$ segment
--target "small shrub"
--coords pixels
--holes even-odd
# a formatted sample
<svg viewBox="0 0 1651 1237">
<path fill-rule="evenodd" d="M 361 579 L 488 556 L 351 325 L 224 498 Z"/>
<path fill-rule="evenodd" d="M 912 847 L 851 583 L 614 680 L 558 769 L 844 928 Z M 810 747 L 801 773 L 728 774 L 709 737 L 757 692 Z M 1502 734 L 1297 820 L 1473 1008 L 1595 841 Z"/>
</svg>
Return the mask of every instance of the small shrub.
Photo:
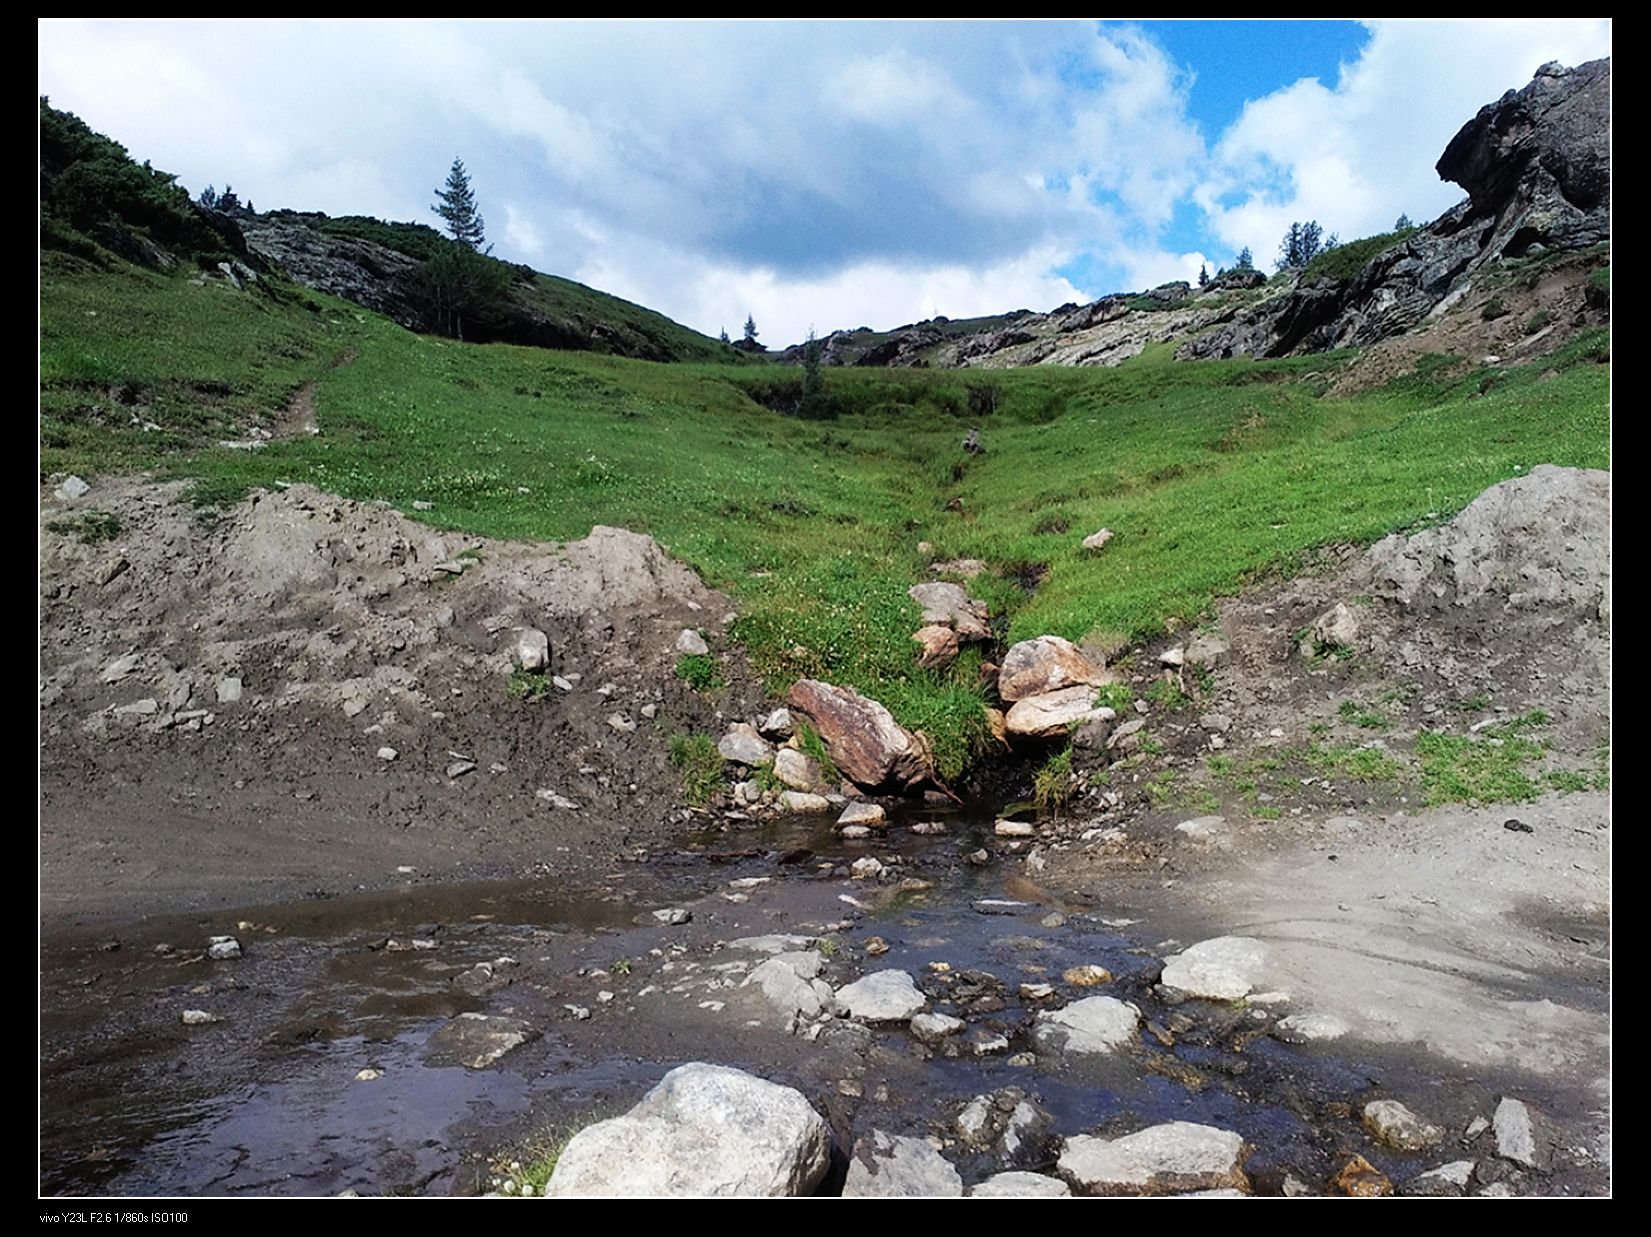
<svg viewBox="0 0 1651 1237">
<path fill-rule="evenodd" d="M 1551 324 L 1555 319 L 1555 315 L 1548 310 L 1544 309 L 1538 311 L 1530 316 L 1523 325 L 1523 332 L 1526 336 L 1535 334 Z"/>
<path fill-rule="evenodd" d="M 548 694 L 550 683 L 547 675 L 518 668 L 513 671 L 507 684 L 507 693 L 511 698 L 529 702 L 540 700 Z"/>
<path fill-rule="evenodd" d="M 697 691 L 704 692 L 714 691 L 722 687 L 722 678 L 719 664 L 712 655 L 682 654 L 676 663 L 675 676 Z"/>
<path fill-rule="evenodd" d="M 1172 712 L 1185 706 L 1190 698 L 1184 690 L 1178 678 L 1172 674 L 1167 674 L 1154 682 L 1145 692 L 1145 697 Z"/>
<path fill-rule="evenodd" d="M 1354 700 L 1343 700 L 1338 710 L 1339 716 L 1344 720 L 1360 728 L 1374 730 L 1386 730 L 1391 723 L 1385 715 Z"/>
<path fill-rule="evenodd" d="M 831 757 L 824 741 L 817 731 L 806 722 L 800 722 L 796 730 L 800 750 L 818 764 L 822 772 L 822 778 L 825 782 L 834 783 L 841 780 L 841 774 Z"/>
<path fill-rule="evenodd" d="M 1481 318 L 1486 321 L 1493 321 L 1508 315 L 1511 311 L 1500 295 L 1493 295 L 1481 308 Z"/>
<path fill-rule="evenodd" d="M 1079 785 L 1079 779 L 1074 775 L 1072 765 L 1072 749 L 1068 747 L 1052 757 L 1039 769 L 1034 778 L 1034 801 L 1040 809 L 1057 811 L 1074 797 Z"/>
<path fill-rule="evenodd" d="M 1098 689 L 1095 706 L 1111 708 L 1121 716 L 1133 708 L 1135 699 L 1133 691 L 1128 685 L 1121 683 L 1112 683 L 1104 685 Z"/>
<path fill-rule="evenodd" d="M 673 735 L 670 741 L 670 761 L 681 773 L 684 796 L 689 805 L 699 807 L 706 805 L 721 787 L 723 780 L 723 759 L 715 743 L 709 736 L 701 734 L 683 735 Z"/>
</svg>

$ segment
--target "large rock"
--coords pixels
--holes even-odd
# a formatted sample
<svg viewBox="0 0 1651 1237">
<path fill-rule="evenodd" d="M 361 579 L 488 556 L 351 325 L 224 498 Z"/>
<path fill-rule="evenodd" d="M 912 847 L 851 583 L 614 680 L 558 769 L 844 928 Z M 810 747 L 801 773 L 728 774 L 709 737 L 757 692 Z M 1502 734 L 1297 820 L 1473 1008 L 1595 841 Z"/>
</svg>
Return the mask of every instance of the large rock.
<svg viewBox="0 0 1651 1237">
<path fill-rule="evenodd" d="M 1553 62 L 1540 67 L 1531 83 L 1486 106 L 1455 135 L 1436 165 L 1440 177 L 1466 188 L 1476 215 L 1497 220 L 1492 233 L 1480 242 L 1507 257 L 1522 257 L 1533 243 L 1553 248 L 1584 248 L 1610 239 L 1611 137 L 1610 61 L 1598 60 L 1569 69 Z"/>
<path fill-rule="evenodd" d="M 839 990 L 836 994 L 836 1008 L 840 1015 L 865 1022 L 906 1022 L 925 1008 L 928 1001 L 917 988 L 911 974 L 898 970 L 884 970 L 869 974 Z"/>
<path fill-rule="evenodd" d="M 807 950 L 777 954 L 750 970 L 741 987 L 757 986 L 770 1003 L 782 1014 L 813 1018 L 831 1006 L 832 994 L 829 985 L 817 978 L 821 965 L 821 958 L 817 951 Z"/>
<path fill-rule="evenodd" d="M 962 642 L 984 641 L 992 638 L 987 619 L 989 612 L 986 604 L 970 599 L 964 588 L 954 583 L 934 581 L 911 586 L 907 594 L 923 608 L 922 622 L 926 626 L 943 626 L 952 628 Z"/>
<path fill-rule="evenodd" d="M 1237 1133 L 1195 1123 L 1174 1122 L 1154 1126 L 1117 1139 L 1082 1135 L 1068 1138 L 1058 1161 L 1058 1171 L 1078 1192 L 1094 1195 L 1154 1195 L 1225 1189 L 1249 1190 L 1249 1183 L 1242 1166 L 1247 1150 L 1243 1138 Z"/>
<path fill-rule="evenodd" d="M 1266 948 L 1260 941 L 1250 938 L 1226 936 L 1200 942 L 1165 960 L 1159 984 L 1187 996 L 1215 1000 L 1233 1001 L 1245 997 L 1260 980 L 1266 960 Z"/>
<path fill-rule="evenodd" d="M 1585 249 L 1610 239 L 1610 62 L 1603 59 L 1571 69 L 1545 64 L 1529 85 L 1484 108 L 1451 141 L 1437 165 L 1440 175 L 1461 184 L 1471 196 L 1426 227 L 1399 237 L 1346 278 L 1310 273 L 1290 276 L 1282 288 L 1179 345 L 1179 359 L 1285 355 L 1369 345 L 1412 328 L 1457 300 L 1480 271 L 1493 271 L 1506 260 L 1536 254 L 1537 246 L 1560 250 Z"/>
<path fill-rule="evenodd" d="M 842 1197 L 962 1197 L 963 1185 L 957 1170 L 924 1139 L 890 1135 L 879 1129 L 856 1141 L 850 1160 Z"/>
<path fill-rule="evenodd" d="M 1446 525 L 1409 536 L 1394 534 L 1373 545 L 1367 555 L 1374 595 L 1420 610 L 1473 605 L 1482 601 L 1515 610 L 1544 609 L 1583 620 L 1608 619 L 1611 584 L 1611 480 L 1609 472 L 1539 465 L 1528 474 L 1488 488 Z"/>
<path fill-rule="evenodd" d="M 1077 686 L 1097 687 L 1115 681 L 1116 677 L 1065 638 L 1047 635 L 1018 643 L 1011 647 L 1001 664 L 997 690 L 1004 701 L 1012 702 Z"/>
<path fill-rule="evenodd" d="M 1539 1151 L 1534 1127 L 1528 1106 L 1521 1101 L 1510 1097 L 1504 1097 L 1499 1102 L 1493 1116 L 1493 1130 L 1497 1156 L 1534 1169 L 1539 1163 Z"/>
<path fill-rule="evenodd" d="M 1093 721 L 1111 722 L 1117 716 L 1112 709 L 1095 707 L 1096 689 L 1088 686 L 1074 686 L 1016 700 L 1005 717 L 1005 730 L 1013 737 L 1046 739 L 1064 737 L 1075 727 Z"/>
<path fill-rule="evenodd" d="M 626 1115 L 586 1127 L 567 1144 L 545 1189 L 545 1197 L 788 1197 L 808 1194 L 818 1185 L 829 1167 L 831 1138 L 827 1125 L 800 1092 L 727 1067 L 696 1063 L 675 1068 Z"/>
<path fill-rule="evenodd" d="M 1077 1001 L 1061 1009 L 1040 1011 L 1032 1028 L 1032 1039 L 1039 1049 L 1056 1053 L 1097 1055 L 1111 1053 L 1135 1041 L 1141 1014 L 1135 1005 L 1108 996 L 1096 996 Z"/>
<path fill-rule="evenodd" d="M 718 744 L 718 751 L 726 761 L 753 767 L 768 763 L 774 759 L 775 748 L 757 732 L 756 728 L 747 723 L 739 722 L 733 724 Z"/>
<path fill-rule="evenodd" d="M 547 635 L 537 628 L 522 628 L 515 633 L 512 649 L 512 659 L 521 670 L 531 673 L 543 673 L 548 669 L 550 662 L 550 648 Z"/>
<path fill-rule="evenodd" d="M 801 679 L 793 686 L 788 699 L 790 708 L 807 716 L 825 743 L 832 761 L 846 778 L 867 792 L 906 790 L 931 779 L 928 749 L 917 737 L 899 725 L 884 706 L 850 689 L 815 680 Z"/>
</svg>

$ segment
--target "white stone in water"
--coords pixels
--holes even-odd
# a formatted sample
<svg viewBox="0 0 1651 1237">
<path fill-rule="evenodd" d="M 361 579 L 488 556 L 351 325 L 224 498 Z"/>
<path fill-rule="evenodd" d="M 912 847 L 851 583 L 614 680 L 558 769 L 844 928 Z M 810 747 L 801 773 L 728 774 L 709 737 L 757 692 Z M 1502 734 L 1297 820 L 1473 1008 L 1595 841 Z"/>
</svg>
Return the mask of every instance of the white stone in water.
<svg viewBox="0 0 1651 1237">
<path fill-rule="evenodd" d="M 1057 1165 L 1061 1176 L 1082 1192 L 1099 1195 L 1148 1195 L 1207 1190 L 1247 1189 L 1249 1183 L 1241 1167 L 1245 1146 L 1241 1134 L 1189 1122 L 1170 1122 L 1115 1139 L 1081 1135 L 1067 1139 Z"/>
<path fill-rule="evenodd" d="M 1440 1144 L 1446 1135 L 1442 1129 L 1427 1122 L 1402 1103 L 1395 1100 L 1376 1100 L 1365 1105 L 1362 1115 L 1362 1122 L 1367 1130 L 1382 1143 L 1400 1150 L 1416 1151 Z"/>
<path fill-rule="evenodd" d="M 916 1038 L 926 1044 L 935 1044 L 947 1037 L 961 1033 L 967 1026 L 964 1020 L 947 1014 L 930 1012 L 918 1014 L 911 1018 L 910 1029 Z"/>
<path fill-rule="evenodd" d="M 1107 996 L 1095 996 L 1078 1001 L 1059 1010 L 1039 1011 L 1032 1031 L 1033 1041 L 1041 1050 L 1080 1054 L 1108 1054 L 1134 1040 L 1140 1020 L 1140 1012 L 1135 1005 Z"/>
<path fill-rule="evenodd" d="M 837 1012 L 842 1016 L 868 1022 L 907 1022 L 926 1007 L 927 999 L 917 988 L 911 974 L 898 970 L 884 970 L 869 974 L 839 990 L 835 998 Z"/>
<path fill-rule="evenodd" d="M 924 1139 L 896 1136 L 874 1129 L 870 1135 L 860 1138 L 855 1144 L 843 1190 L 843 1197 L 962 1197 L 962 1180 L 956 1169 Z"/>
<path fill-rule="evenodd" d="M 1279 1021 L 1272 1030 L 1273 1036 L 1286 1043 L 1297 1044 L 1338 1039 L 1347 1034 L 1350 1028 L 1343 1020 L 1333 1015 L 1317 1013 L 1301 1013 L 1287 1016 Z"/>
<path fill-rule="evenodd" d="M 1159 983 L 1189 996 L 1215 1000 L 1237 1000 L 1248 994 L 1259 980 L 1265 964 L 1266 950 L 1262 942 L 1250 938 L 1226 936 L 1200 942 L 1166 960 Z"/>
<path fill-rule="evenodd" d="M 585 1127 L 567 1144 L 544 1191 L 544 1197 L 783 1197 L 809 1195 L 825 1175 L 830 1163 L 831 1134 L 826 1124 L 800 1092 L 734 1069 L 695 1062 L 673 1070 L 624 1116 Z"/>
<path fill-rule="evenodd" d="M 242 947 L 239 941 L 233 936 L 214 936 L 209 939 L 208 958 L 215 960 L 231 960 L 240 958 L 242 954 Z"/>
<path fill-rule="evenodd" d="M 684 908 L 674 907 L 661 909 L 653 911 L 653 918 L 663 924 L 671 926 L 686 924 L 692 920 L 692 912 Z"/>
<path fill-rule="evenodd" d="M 218 1016 L 206 1011 L 195 1009 L 182 1011 L 181 1020 L 184 1025 L 194 1026 L 214 1024 L 222 1020 Z"/>
</svg>

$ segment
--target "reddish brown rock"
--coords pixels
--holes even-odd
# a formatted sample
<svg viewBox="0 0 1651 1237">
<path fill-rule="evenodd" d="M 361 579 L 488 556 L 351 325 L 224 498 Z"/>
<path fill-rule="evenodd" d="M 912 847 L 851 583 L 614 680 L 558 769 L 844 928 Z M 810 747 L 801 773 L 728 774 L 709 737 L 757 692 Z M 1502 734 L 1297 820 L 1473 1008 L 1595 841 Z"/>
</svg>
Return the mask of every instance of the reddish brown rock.
<svg viewBox="0 0 1651 1237">
<path fill-rule="evenodd" d="M 1351 1156 L 1332 1180 L 1331 1185 L 1342 1194 L 1352 1197 L 1384 1197 L 1392 1194 L 1393 1188 L 1391 1181 L 1363 1157 L 1356 1154 Z"/>
<path fill-rule="evenodd" d="M 999 673 L 998 690 L 1002 699 L 1011 702 L 1076 686 L 1099 686 L 1116 681 L 1117 676 L 1107 671 L 1104 665 L 1090 658 L 1069 641 L 1057 636 L 1047 635 L 1015 644 L 1005 657 Z"/>
<path fill-rule="evenodd" d="M 921 738 L 902 728 L 884 706 L 850 689 L 815 680 L 802 678 L 793 687 L 787 700 L 790 708 L 806 715 L 825 743 L 832 761 L 847 779 L 867 792 L 900 792 L 932 779 L 927 746 Z"/>
<path fill-rule="evenodd" d="M 913 639 L 920 647 L 918 664 L 925 669 L 942 669 L 955 660 L 961 650 L 961 643 L 957 632 L 949 626 L 933 625 L 921 628 L 913 635 Z"/>
</svg>

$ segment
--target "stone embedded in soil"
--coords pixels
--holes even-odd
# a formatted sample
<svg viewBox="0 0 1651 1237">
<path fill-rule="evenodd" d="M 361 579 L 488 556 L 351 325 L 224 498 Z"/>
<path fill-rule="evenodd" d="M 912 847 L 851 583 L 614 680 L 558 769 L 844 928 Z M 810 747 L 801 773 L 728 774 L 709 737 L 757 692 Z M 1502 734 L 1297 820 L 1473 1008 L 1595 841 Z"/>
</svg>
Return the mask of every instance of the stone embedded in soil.
<svg viewBox="0 0 1651 1237">
<path fill-rule="evenodd" d="M 76 475 L 71 474 L 54 489 L 54 496 L 61 501 L 71 501 L 79 499 L 89 493 L 92 487 L 83 479 Z"/>
<path fill-rule="evenodd" d="M 215 687 L 215 695 L 218 704 L 223 705 L 239 703 L 242 699 L 244 688 L 242 678 L 230 676 L 219 680 Z"/>
<path fill-rule="evenodd" d="M 968 1196 L 974 1198 L 1044 1198 L 1071 1197 L 1071 1192 L 1066 1183 L 1058 1178 L 1025 1171 L 1011 1171 L 993 1175 L 969 1189 Z"/>
<path fill-rule="evenodd" d="M 1040 1050 L 1057 1053 L 1094 1055 L 1112 1053 L 1132 1042 L 1136 1036 L 1141 1014 L 1136 1006 L 1108 996 L 1096 996 L 1080 1000 L 1059 1010 L 1045 1010 L 1038 1013 L 1032 1029 L 1033 1042 Z"/>
<path fill-rule="evenodd" d="M 1079 1192 L 1094 1195 L 1155 1195 L 1225 1189 L 1249 1190 L 1249 1182 L 1242 1165 L 1248 1151 L 1242 1135 L 1210 1126 L 1180 1121 L 1158 1125 L 1118 1138 L 1079 1135 L 1067 1139 L 1058 1161 L 1058 1172 Z"/>
<path fill-rule="evenodd" d="M 1356 647 L 1360 632 L 1360 622 L 1345 603 L 1338 603 L 1319 615 L 1311 625 L 1313 637 L 1319 649 L 1352 649 Z"/>
<path fill-rule="evenodd" d="M 456 780 L 474 772 L 477 767 L 475 761 L 465 760 L 456 760 L 449 763 L 445 769 L 445 776 L 450 780 Z"/>
<path fill-rule="evenodd" d="M 1493 1116 L 1492 1122 L 1498 1156 L 1530 1168 L 1538 1167 L 1539 1154 L 1530 1109 L 1521 1101 L 1505 1096 L 1499 1102 Z"/>
<path fill-rule="evenodd" d="M 208 1025 L 220 1022 L 221 1017 L 206 1011 L 195 1009 L 189 1009 L 182 1012 L 181 1021 L 184 1025 L 191 1026 Z"/>
<path fill-rule="evenodd" d="M 1011 703 L 1079 686 L 1098 687 L 1115 681 L 1118 677 L 1062 637 L 1047 635 L 1017 643 L 1009 649 L 1000 667 L 998 689 L 1001 699 Z M 1012 709 L 1010 729 L 1014 730 Z"/>
<path fill-rule="evenodd" d="M 1362 1112 L 1362 1125 L 1380 1142 L 1399 1150 L 1414 1151 L 1437 1145 L 1443 1141 L 1445 1134 L 1444 1130 L 1425 1121 L 1401 1102 L 1394 1100 L 1378 1100 L 1367 1103 Z"/>
<path fill-rule="evenodd" d="M 1200 942 L 1166 960 L 1160 979 L 1160 986 L 1190 997 L 1229 1001 L 1241 999 L 1253 989 L 1259 980 L 1266 961 L 1266 948 L 1259 940 L 1227 935 Z"/>
<path fill-rule="evenodd" d="M 800 1092 L 735 1069 L 695 1062 L 673 1070 L 625 1115 L 586 1127 L 568 1142 L 544 1191 L 545 1197 L 794 1197 L 810 1194 L 824 1177 L 830 1165 L 831 1137 L 829 1127 Z"/>
<path fill-rule="evenodd" d="M 855 1141 L 843 1190 L 843 1197 L 961 1197 L 963 1193 L 962 1179 L 955 1168 L 924 1139 L 890 1135 L 880 1129 Z"/>
<path fill-rule="evenodd" d="M 1460 1160 L 1448 1163 L 1422 1173 L 1405 1183 L 1398 1191 L 1402 1195 L 1420 1197 L 1455 1197 L 1464 1195 L 1474 1176 L 1475 1164 L 1473 1160 Z"/>
<path fill-rule="evenodd" d="M 1224 817 L 1217 815 L 1210 815 L 1191 819 L 1175 825 L 1176 831 L 1196 841 L 1207 841 L 1216 839 L 1226 831 L 1228 823 Z"/>
<path fill-rule="evenodd" d="M 1333 1015 L 1314 1013 L 1292 1014 L 1280 1020 L 1271 1030 L 1271 1034 L 1284 1043 L 1297 1044 L 1338 1039 L 1349 1033 L 1350 1028 L 1343 1020 Z"/>
<path fill-rule="evenodd" d="M 689 628 L 684 628 L 679 633 L 674 643 L 674 650 L 680 654 L 692 656 L 707 656 L 710 652 L 709 646 L 699 631 Z"/>
<path fill-rule="evenodd" d="M 1385 1197 L 1394 1193 L 1391 1181 L 1362 1156 L 1355 1154 L 1348 1159 L 1331 1180 L 1331 1187 L 1343 1195 L 1351 1197 Z"/>
<path fill-rule="evenodd" d="M 886 823 L 886 813 L 882 805 L 861 801 L 852 801 L 845 807 L 837 822 L 840 827 L 852 826 L 871 827 L 880 827 Z"/>
<path fill-rule="evenodd" d="M 726 761 L 753 767 L 768 763 L 774 759 L 775 748 L 757 732 L 756 728 L 747 723 L 737 722 L 730 726 L 728 731 L 718 743 L 718 751 Z"/>
<path fill-rule="evenodd" d="M 939 1043 L 948 1037 L 956 1035 L 964 1031 L 967 1025 L 963 1019 L 941 1013 L 920 1013 L 911 1018 L 910 1029 L 915 1037 L 921 1042 L 932 1046 Z"/>
<path fill-rule="evenodd" d="M 1194 667 L 1213 668 L 1225 658 L 1229 650 L 1227 644 L 1219 638 L 1208 635 L 1198 635 L 1185 647 L 1184 658 L 1186 665 Z"/>
<path fill-rule="evenodd" d="M 394 761 L 399 757 L 399 753 L 397 749 L 388 745 L 378 747 L 376 754 L 377 758 L 382 761 L 389 762 Z"/>
<path fill-rule="evenodd" d="M 1089 551 L 1097 552 L 1103 549 L 1116 536 L 1110 528 L 1102 528 L 1085 537 L 1082 542 L 1082 548 Z"/>
<path fill-rule="evenodd" d="M 1184 648 L 1177 646 L 1165 650 L 1160 653 L 1158 660 L 1160 665 L 1169 669 L 1181 669 L 1185 662 L 1185 653 Z"/>
<path fill-rule="evenodd" d="M 116 658 L 106 665 L 99 677 L 101 683 L 113 685 L 120 682 L 130 675 L 137 667 L 140 661 L 139 654 L 131 653 Z"/>
<path fill-rule="evenodd" d="M 429 1046 L 432 1061 L 438 1063 L 453 1061 L 467 1068 L 477 1070 L 487 1068 L 515 1049 L 537 1037 L 538 1032 L 523 1020 L 511 1017 L 465 1012 L 448 1021 L 430 1037 Z"/>
<path fill-rule="evenodd" d="M 670 926 L 676 926 L 690 923 L 693 917 L 692 912 L 685 908 L 674 907 L 658 909 L 652 912 L 652 917 L 660 923 Z"/>
<path fill-rule="evenodd" d="M 213 960 L 232 960 L 241 958 L 243 951 L 240 943 L 234 936 L 214 936 L 209 939 L 208 952 L 208 957 Z"/>
<path fill-rule="evenodd" d="M 524 628 L 516 631 L 511 650 L 512 660 L 523 671 L 529 673 L 543 673 L 548 669 L 550 662 L 550 650 L 548 637 L 544 632 L 535 628 Z"/>
<path fill-rule="evenodd" d="M 928 1000 L 917 988 L 911 974 L 900 970 L 884 970 L 869 974 L 837 991 L 835 998 L 836 1009 L 839 1015 L 868 1023 L 891 1022 L 906 1022 L 925 1009 Z"/>
</svg>

